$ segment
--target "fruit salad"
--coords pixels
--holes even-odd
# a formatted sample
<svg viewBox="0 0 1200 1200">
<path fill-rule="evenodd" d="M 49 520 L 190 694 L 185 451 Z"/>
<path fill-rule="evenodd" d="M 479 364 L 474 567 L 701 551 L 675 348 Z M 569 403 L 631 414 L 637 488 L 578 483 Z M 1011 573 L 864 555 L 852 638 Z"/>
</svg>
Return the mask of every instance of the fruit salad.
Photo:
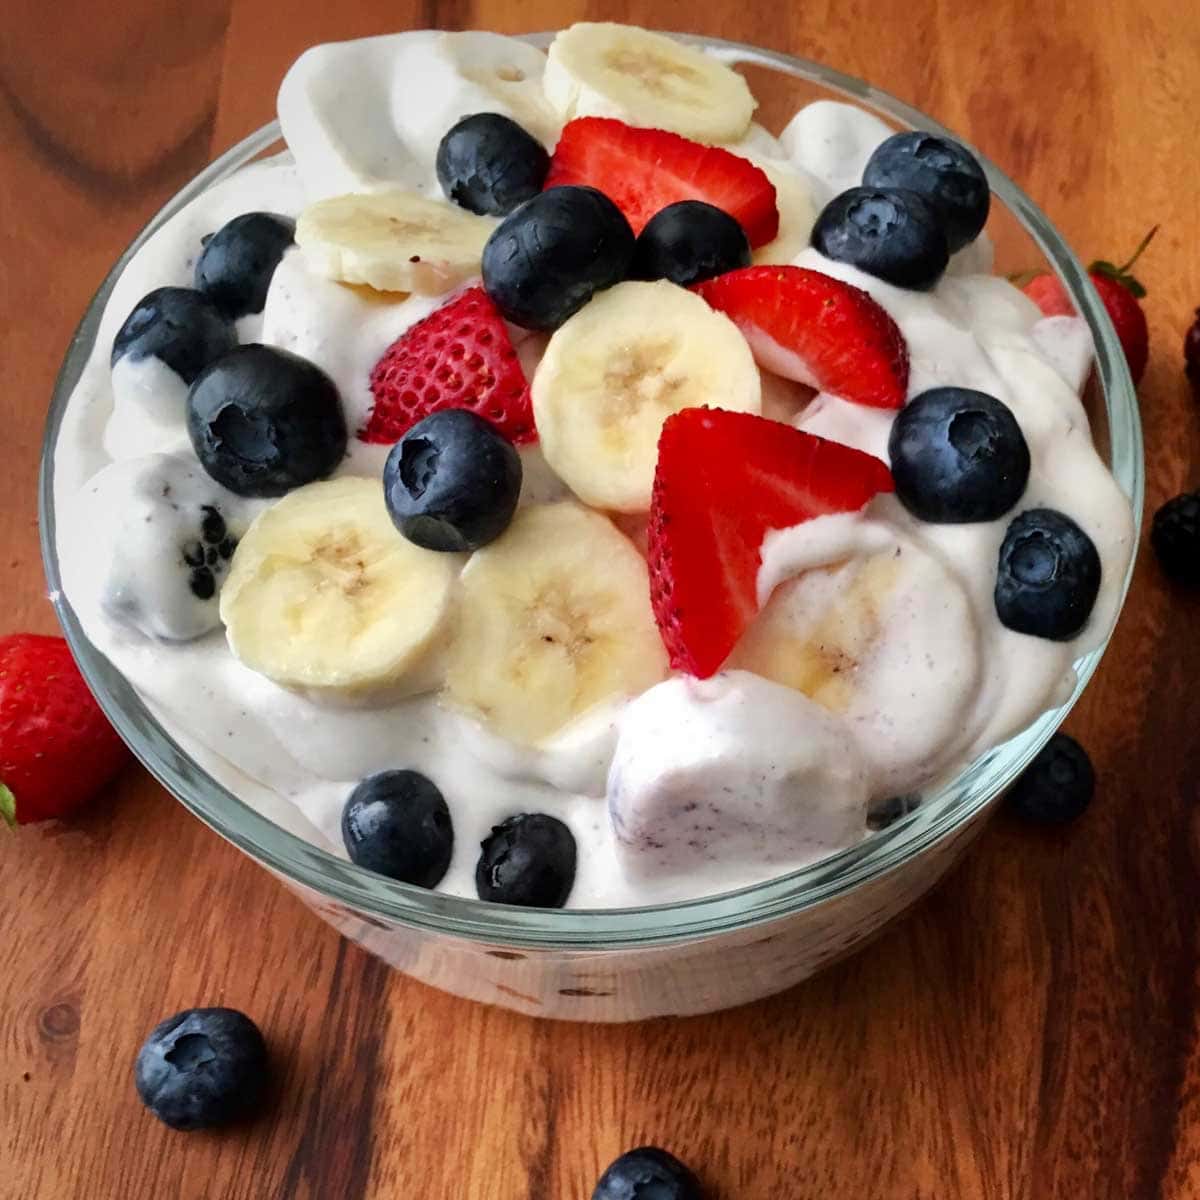
<svg viewBox="0 0 1200 1200">
<path fill-rule="evenodd" d="M 605 908 L 700 896 L 766 879 L 848 848 L 919 807 L 925 794 L 1070 694 L 1075 659 L 1104 640 L 1116 616 L 1133 541 L 1131 509 L 1094 448 L 1081 396 L 1093 354 L 1086 326 L 1072 314 L 1049 316 L 991 268 L 988 179 L 970 150 L 936 135 L 894 131 L 857 106 L 819 100 L 774 133 L 754 122 L 755 97 L 729 60 L 637 27 L 583 22 L 559 33 L 547 51 L 492 33 L 414 32 L 312 48 L 291 67 L 278 96 L 285 151 L 245 167 L 192 201 L 141 246 L 117 281 L 55 452 L 63 588 L 87 632 L 204 770 L 279 823 L 367 868 L 411 885 L 502 904 Z"/>
</svg>

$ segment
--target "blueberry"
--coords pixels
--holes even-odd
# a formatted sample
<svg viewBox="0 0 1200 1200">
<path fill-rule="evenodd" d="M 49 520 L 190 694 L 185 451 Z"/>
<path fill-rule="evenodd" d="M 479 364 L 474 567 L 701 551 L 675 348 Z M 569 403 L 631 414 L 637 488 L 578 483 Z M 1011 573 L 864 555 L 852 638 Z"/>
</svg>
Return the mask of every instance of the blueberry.
<svg viewBox="0 0 1200 1200">
<path fill-rule="evenodd" d="M 1180 495 L 1168 501 L 1154 514 L 1151 533 L 1151 544 L 1162 568 L 1171 578 L 1188 585 L 1200 585 L 1200 491 Z"/>
<path fill-rule="evenodd" d="M 205 367 L 237 346 L 237 331 L 208 297 L 193 289 L 164 286 L 149 293 L 141 299 L 126 319 L 114 339 L 110 362 L 114 366 L 123 358 L 137 361 L 154 356 L 176 372 L 185 383 L 190 384 Z"/>
<path fill-rule="evenodd" d="M 663 208 L 646 224 L 636 241 L 631 277 L 647 280 L 666 279 L 683 287 L 740 268 L 749 266 L 751 261 L 750 246 L 744 230 L 737 220 L 719 208 L 697 200 L 684 200 Z"/>
<path fill-rule="evenodd" d="M 996 610 L 1001 623 L 1014 631 L 1053 640 L 1069 640 L 1085 626 L 1097 597 L 1101 576 L 1101 562 L 1092 540 L 1072 519 L 1052 509 L 1031 509 L 1013 519 L 1001 544 L 994 596 Z"/>
<path fill-rule="evenodd" d="M 207 295 L 227 317 L 234 319 L 263 310 L 271 279 L 282 256 L 293 243 L 295 221 L 288 217 L 268 212 L 250 212 L 232 219 L 206 240 L 204 249 L 196 263 L 194 280 L 196 288 Z"/>
<path fill-rule="evenodd" d="M 867 163 L 862 179 L 864 185 L 871 188 L 898 188 L 917 192 L 932 204 L 941 216 L 949 251 L 954 253 L 975 239 L 986 224 L 990 203 L 990 189 L 982 167 L 973 154 L 957 142 L 927 133 L 911 131 L 892 135 L 876 149 Z"/>
<path fill-rule="evenodd" d="M 872 802 L 868 809 L 867 826 L 874 831 L 885 829 L 915 811 L 922 802 L 920 794 L 909 793 L 887 797 L 879 801 Z"/>
<path fill-rule="evenodd" d="M 633 255 L 635 240 L 629 224 L 614 203 L 596 189 L 570 186 L 547 189 L 516 209 L 493 232 L 483 251 L 481 276 L 488 295 L 509 321 L 528 329 L 555 330 L 586 303 L 595 292 L 611 286 L 625 278 Z"/>
<path fill-rule="evenodd" d="M 1023 818 L 1036 824 L 1061 824 L 1076 819 L 1089 805 L 1095 792 L 1095 776 L 1093 767 L 1085 750 L 1073 737 L 1061 732 L 1054 735 L 1012 787 L 1006 798 L 1009 808 Z"/>
<path fill-rule="evenodd" d="M 911 400 L 893 422 L 888 446 L 896 492 L 903 505 L 921 520 L 936 523 L 964 523 L 998 519 L 1018 502 L 1027 485 L 1031 457 L 1024 436 L 1011 410 L 997 398 L 979 391 L 952 386 L 928 390 Z"/>
<path fill-rule="evenodd" d="M 267 1048 L 258 1027 L 244 1014 L 228 1008 L 187 1009 L 156 1026 L 136 1056 L 135 1085 L 144 1104 L 163 1122 L 178 1130 L 190 1131 L 225 1124 L 251 1114 L 263 1099 L 268 1078 Z"/>
<path fill-rule="evenodd" d="M 399 881 L 434 889 L 448 870 L 453 847 L 453 830 L 448 806 L 437 786 L 425 776 L 409 769 L 380 772 L 361 781 L 352 791 L 343 810 L 341 825 L 344 844 L 352 862 L 360 866 Z"/>
<path fill-rule="evenodd" d="M 429 550 L 455 552 L 474 550 L 492 541 L 506 529 L 515 511 L 522 483 L 522 460 L 512 444 L 486 421 L 467 409 L 444 409 L 432 414 L 413 426 L 391 450 L 383 471 L 384 496 L 395 527 L 410 541 Z"/>
<path fill-rule="evenodd" d="M 895 285 L 912 289 L 931 289 L 947 267 L 949 250 L 939 214 L 924 198 L 915 192 L 899 189 L 855 187 L 831 199 L 819 215 L 811 233 L 811 244 L 825 257 L 849 264 Z"/>
<path fill-rule="evenodd" d="M 550 164 L 549 154 L 541 144 L 512 119 L 496 113 L 479 113 L 463 118 L 448 131 L 440 142 L 436 158 L 436 173 L 443 192 L 453 202 L 477 214 L 503 216 L 541 192 Z"/>
<path fill-rule="evenodd" d="M 479 899 L 518 906 L 556 908 L 565 904 L 574 883 L 576 864 L 576 843 L 568 827 L 553 816 L 534 813 L 513 816 L 494 828 L 482 845 L 482 852 L 476 868 L 476 886 Z"/>
<path fill-rule="evenodd" d="M 188 429 L 193 447 L 206 472 L 229 490 L 244 496 L 273 497 L 328 475 L 340 462 L 346 450 L 347 432 L 337 388 L 326 374 L 312 363 L 287 351 L 257 344 L 240 346 L 207 367 L 192 384 L 188 399 Z"/>
<path fill-rule="evenodd" d="M 204 601 L 212 599 L 217 589 L 215 576 L 211 568 L 206 565 L 202 565 L 189 572 L 189 587 L 192 593 L 197 599 Z"/>
<path fill-rule="evenodd" d="M 662 1149 L 648 1146 L 630 1150 L 615 1160 L 603 1174 L 593 1193 L 592 1200 L 701 1200 L 701 1188 L 698 1179 L 683 1163 Z"/>
</svg>

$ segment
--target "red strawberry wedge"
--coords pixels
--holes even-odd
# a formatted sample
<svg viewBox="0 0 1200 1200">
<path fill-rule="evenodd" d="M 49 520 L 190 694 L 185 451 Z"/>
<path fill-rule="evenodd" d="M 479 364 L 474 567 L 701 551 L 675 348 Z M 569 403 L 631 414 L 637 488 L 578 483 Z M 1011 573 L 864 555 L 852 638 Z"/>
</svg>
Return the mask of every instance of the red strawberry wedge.
<svg viewBox="0 0 1200 1200">
<path fill-rule="evenodd" d="M 474 287 L 460 294 L 409 329 L 392 344 L 373 368 L 370 381 L 374 404 L 365 428 L 357 434 L 361 441 L 388 445 L 399 440 L 414 424 L 437 410 L 466 407 L 485 419 L 515 444 L 536 439 L 529 386 L 501 315 L 481 287 Z"/>
<path fill-rule="evenodd" d="M 777 237 L 779 221 L 775 189 L 764 172 L 749 161 L 723 149 L 703 145 L 668 131 L 634 127 L 612 118 L 584 117 L 566 123 L 554 152 L 544 187 L 571 185 L 592 187 L 604 193 L 621 209 L 636 235 L 663 208 L 681 200 L 700 200 L 720 208 L 740 222 L 752 247 L 762 246 Z"/>
<path fill-rule="evenodd" d="M 901 408 L 906 400 L 909 366 L 905 340 L 892 317 L 863 290 L 813 270 L 791 266 L 754 266 L 730 272 L 699 284 L 693 289 L 715 309 L 729 316 L 744 334 L 760 366 L 780 376 L 806 383 L 856 403 L 878 408 Z"/>
<path fill-rule="evenodd" d="M 130 760 L 130 753 L 101 712 L 77 668 L 64 639 L 20 633 L 0 638 L 0 818 L 11 824 L 23 824 L 70 815 L 106 785 Z"/>
<path fill-rule="evenodd" d="M 770 530 L 792 526 L 818 516 L 859 510 L 878 493 L 894 490 L 888 467 L 870 455 L 755 415 L 712 409 L 685 409 L 669 417 L 663 426 L 649 519 L 648 556 L 652 607 L 673 668 L 706 679 L 719 669 L 758 611 L 757 582 L 763 537 Z"/>
</svg>

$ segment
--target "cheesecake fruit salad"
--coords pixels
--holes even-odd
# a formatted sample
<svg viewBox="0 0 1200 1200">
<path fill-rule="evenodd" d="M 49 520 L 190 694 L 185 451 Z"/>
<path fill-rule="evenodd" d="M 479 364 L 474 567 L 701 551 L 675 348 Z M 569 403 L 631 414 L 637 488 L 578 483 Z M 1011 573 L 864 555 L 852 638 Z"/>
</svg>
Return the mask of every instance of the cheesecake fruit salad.
<svg viewBox="0 0 1200 1200">
<path fill-rule="evenodd" d="M 366 869 L 421 887 L 514 906 L 620 908 L 709 895 L 776 876 L 852 846 L 921 803 L 921 795 L 1070 695 L 1076 659 L 1104 641 L 1117 614 L 1134 537 L 1131 509 L 1094 447 L 1081 395 L 1092 361 L 1090 334 L 1076 315 L 1048 316 L 991 267 L 988 179 L 968 148 L 936 135 L 894 131 L 864 109 L 823 99 L 803 107 L 777 135 L 758 125 L 747 81 L 717 54 L 636 27 L 585 22 L 559 33 L 547 51 L 492 33 L 414 32 L 312 48 L 291 67 L 278 96 L 285 151 L 248 165 L 195 199 L 141 245 L 117 281 L 55 450 L 58 533 L 64 592 L 88 635 L 207 772 Z"/>
</svg>

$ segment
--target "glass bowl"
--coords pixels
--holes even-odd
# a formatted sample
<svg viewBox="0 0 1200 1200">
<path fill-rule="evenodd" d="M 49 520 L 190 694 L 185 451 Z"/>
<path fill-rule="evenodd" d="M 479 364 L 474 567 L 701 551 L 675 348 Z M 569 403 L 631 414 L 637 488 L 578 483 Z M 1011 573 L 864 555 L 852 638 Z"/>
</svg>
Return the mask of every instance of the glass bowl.
<svg viewBox="0 0 1200 1200">
<path fill-rule="evenodd" d="M 153 775 L 193 813 L 291 887 L 340 931 L 402 971 L 456 994 L 546 1017 L 615 1021 L 717 1010 L 780 991 L 857 947 L 932 886 L 964 849 L 1000 796 L 1061 723 L 1091 677 L 1107 643 L 1077 661 L 1077 685 L 1067 702 L 978 759 L 908 816 L 860 844 L 814 865 L 738 891 L 660 906 L 609 910 L 540 910 L 506 907 L 420 890 L 363 870 L 306 841 L 241 799 L 206 772 L 87 638 L 61 587 L 55 528 L 54 479 L 56 443 L 66 405 L 91 351 L 104 305 L 119 273 L 145 239 L 196 195 L 277 145 L 280 130 L 274 122 L 251 135 L 199 174 L 153 218 L 113 268 L 93 299 L 66 354 L 49 410 L 40 483 L 42 549 L 53 602 L 80 667 L 111 721 Z M 1143 491 L 1142 440 L 1135 394 L 1115 332 L 1080 263 L 1034 202 L 981 154 L 995 198 L 988 231 L 996 247 L 998 273 L 1045 264 L 1059 276 L 1093 334 L 1097 360 L 1087 402 L 1097 446 L 1108 461 L 1140 528 Z M 775 133 L 802 103 L 822 97 L 857 102 L 897 128 L 917 128 L 956 137 L 929 117 L 874 87 L 815 63 L 725 40 L 686 37 L 739 66 L 760 101 L 759 119 Z M 552 34 L 526 39 L 544 48 Z"/>
</svg>

